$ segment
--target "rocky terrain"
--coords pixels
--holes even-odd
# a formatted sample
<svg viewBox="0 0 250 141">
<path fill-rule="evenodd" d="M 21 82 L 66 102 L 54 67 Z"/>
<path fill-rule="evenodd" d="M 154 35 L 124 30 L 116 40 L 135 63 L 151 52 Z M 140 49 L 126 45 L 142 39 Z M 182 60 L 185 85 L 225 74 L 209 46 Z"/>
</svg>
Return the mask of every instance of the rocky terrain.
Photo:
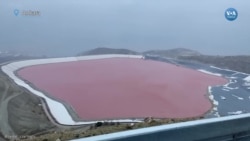
<svg viewBox="0 0 250 141">
<path fill-rule="evenodd" d="M 0 126 L 0 131 L 3 136 L 10 139 L 15 137 L 16 136 L 27 136 L 32 135 L 36 133 L 41 132 L 52 129 L 55 129 L 55 125 L 51 124 L 44 112 L 44 110 L 41 105 L 41 100 L 37 97 L 30 93 L 24 89 L 21 88 L 11 81 L 6 75 L 1 72 L 0 73 Z"/>
</svg>

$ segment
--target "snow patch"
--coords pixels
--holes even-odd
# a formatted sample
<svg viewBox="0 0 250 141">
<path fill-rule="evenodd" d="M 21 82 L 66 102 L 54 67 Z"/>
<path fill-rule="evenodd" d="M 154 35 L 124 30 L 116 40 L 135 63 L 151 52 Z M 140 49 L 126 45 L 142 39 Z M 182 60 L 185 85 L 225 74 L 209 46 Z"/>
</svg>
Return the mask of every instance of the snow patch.
<svg viewBox="0 0 250 141">
<path fill-rule="evenodd" d="M 232 77 L 228 77 L 226 78 L 234 79 L 238 79 L 238 77 L 230 76 Z"/>
<path fill-rule="evenodd" d="M 243 80 L 247 81 L 242 85 L 245 86 L 250 86 L 250 76 L 247 77 L 243 79 Z M 246 89 L 250 89 L 249 87 Z"/>
<path fill-rule="evenodd" d="M 239 87 L 232 88 L 232 87 L 225 86 L 222 88 L 226 89 L 231 90 L 239 89 Z"/>
<path fill-rule="evenodd" d="M 198 71 L 208 74 L 216 76 L 223 76 L 221 74 L 215 73 L 210 72 L 202 69 L 198 69 Z"/>
<path fill-rule="evenodd" d="M 234 87 L 236 88 L 229 87 L 230 84 L 237 83 L 237 80 L 229 80 L 229 83 L 228 83 L 224 85 L 223 86 L 222 90 L 227 91 L 239 89 L 239 87 Z"/>
<path fill-rule="evenodd" d="M 221 90 L 229 92 L 230 90 L 222 88 L 224 89 Z"/>
<path fill-rule="evenodd" d="M 225 101 L 226 97 L 222 96 L 220 96 L 223 101 L 224 99 Z"/>
<path fill-rule="evenodd" d="M 244 78 L 245 81 L 250 82 L 250 76 L 247 76 L 249 77 Z"/>
<path fill-rule="evenodd" d="M 219 113 L 218 112 L 218 108 L 217 108 L 219 104 L 219 102 L 215 100 L 213 95 L 212 94 L 212 88 L 210 85 L 208 88 L 209 95 L 209 99 L 212 101 L 213 105 L 213 110 L 212 111 L 214 114 L 214 116 L 219 117 L 220 117 Z"/>
<path fill-rule="evenodd" d="M 218 111 L 218 108 L 216 107 L 213 108 L 214 111 Z"/>
<path fill-rule="evenodd" d="M 218 106 L 219 104 L 219 102 L 214 99 L 214 97 L 211 92 L 212 92 L 212 87 L 210 85 L 208 88 L 209 94 L 209 98 L 212 102 L 214 106 Z"/>
<path fill-rule="evenodd" d="M 243 111 L 238 111 L 234 112 L 228 112 L 229 115 L 238 115 L 243 113 Z"/>
<path fill-rule="evenodd" d="M 212 93 L 212 87 L 210 86 L 208 87 L 208 91 L 211 97 L 212 96 L 214 96 L 210 93 Z"/>
<path fill-rule="evenodd" d="M 237 96 L 233 94 L 231 95 L 235 97 L 239 100 L 244 100 L 244 98 Z"/>
<path fill-rule="evenodd" d="M 219 104 L 219 102 L 215 100 L 214 99 L 213 104 L 216 106 L 220 105 Z"/>
<path fill-rule="evenodd" d="M 215 112 L 214 116 L 219 117 L 220 117 L 219 113 L 217 112 Z"/>
<path fill-rule="evenodd" d="M 226 87 L 230 86 L 229 85 L 237 82 L 236 80 L 236 82 L 232 80 L 230 80 L 229 83 L 228 83 L 222 86 Z"/>
<path fill-rule="evenodd" d="M 234 75 L 241 73 L 239 74 L 250 75 L 246 73 L 245 73 L 232 70 L 228 69 L 224 69 L 213 66 L 210 66 L 210 67 L 215 69 L 228 71 L 233 72 L 234 72 L 233 76 Z"/>
</svg>

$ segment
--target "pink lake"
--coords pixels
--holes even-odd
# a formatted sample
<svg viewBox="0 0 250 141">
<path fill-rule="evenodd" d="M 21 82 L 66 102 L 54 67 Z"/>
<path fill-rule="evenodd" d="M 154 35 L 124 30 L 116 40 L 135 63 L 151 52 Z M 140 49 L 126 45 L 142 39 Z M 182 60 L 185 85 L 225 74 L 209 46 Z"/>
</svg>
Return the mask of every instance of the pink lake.
<svg viewBox="0 0 250 141">
<path fill-rule="evenodd" d="M 82 120 L 124 119 L 133 118 L 143 118 L 147 117 L 164 118 L 184 118 L 201 116 L 213 107 L 207 96 L 208 92 L 208 86 L 220 85 L 227 83 L 227 80 L 221 77 L 210 75 L 194 70 L 158 61 L 127 58 L 109 58 L 107 59 L 87 60 L 71 62 L 47 64 L 43 65 L 37 65 L 24 68 L 17 72 L 19 77 L 32 83 L 37 89 L 44 91 L 54 98 L 61 100 L 70 105 Z"/>
</svg>

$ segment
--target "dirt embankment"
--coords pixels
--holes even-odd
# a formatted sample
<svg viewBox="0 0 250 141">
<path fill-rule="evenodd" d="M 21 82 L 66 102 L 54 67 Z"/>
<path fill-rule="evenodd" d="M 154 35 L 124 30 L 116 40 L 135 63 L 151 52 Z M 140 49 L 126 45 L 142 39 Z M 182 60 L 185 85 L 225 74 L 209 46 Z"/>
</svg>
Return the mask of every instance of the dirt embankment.
<svg viewBox="0 0 250 141">
<path fill-rule="evenodd" d="M 2 135 L 3 136 L 8 139 L 9 138 L 13 138 L 19 136 L 27 136 L 40 132 L 47 130 L 55 129 L 56 128 L 48 119 L 41 105 L 41 103 L 40 98 L 30 93 L 24 89 L 21 88 L 14 83 L 2 72 L 0 72 L 0 131 Z"/>
</svg>

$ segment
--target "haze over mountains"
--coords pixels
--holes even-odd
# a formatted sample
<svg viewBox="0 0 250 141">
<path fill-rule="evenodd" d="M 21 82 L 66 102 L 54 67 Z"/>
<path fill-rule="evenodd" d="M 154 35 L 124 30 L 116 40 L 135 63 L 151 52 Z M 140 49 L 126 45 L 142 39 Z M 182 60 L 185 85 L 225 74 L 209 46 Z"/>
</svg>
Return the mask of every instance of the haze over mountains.
<svg viewBox="0 0 250 141">
<path fill-rule="evenodd" d="M 193 0 L 186 1 L 180 0 L 171 1 L 161 0 L 154 1 L 154 0 L 128 0 L 122 1 L 112 0 L 106 1 L 96 0 L 62 1 L 58 0 L 52 1 L 48 4 L 44 1 L 22 1 L 21 5 L 8 0 L 1 1 L 0 10 L 1 17 L 0 36 L 0 50 L 18 51 L 22 53 L 52 56 L 71 56 L 83 51 L 102 46 L 106 46 L 114 48 L 122 48 L 135 49 L 140 52 L 156 48 L 159 49 L 168 49 L 178 47 L 186 47 L 210 55 L 249 55 L 250 51 L 250 42 L 249 38 L 250 28 L 249 8 L 250 0 L 233 1 L 223 0 L 222 1 L 214 0 L 205 1 Z M 233 22 L 228 22 L 223 15 L 226 9 L 233 6 L 239 11 L 239 18 Z M 25 10 L 33 10 L 37 10 L 41 11 L 41 16 L 35 17 L 15 16 L 13 12 L 14 9 Z"/>
</svg>

